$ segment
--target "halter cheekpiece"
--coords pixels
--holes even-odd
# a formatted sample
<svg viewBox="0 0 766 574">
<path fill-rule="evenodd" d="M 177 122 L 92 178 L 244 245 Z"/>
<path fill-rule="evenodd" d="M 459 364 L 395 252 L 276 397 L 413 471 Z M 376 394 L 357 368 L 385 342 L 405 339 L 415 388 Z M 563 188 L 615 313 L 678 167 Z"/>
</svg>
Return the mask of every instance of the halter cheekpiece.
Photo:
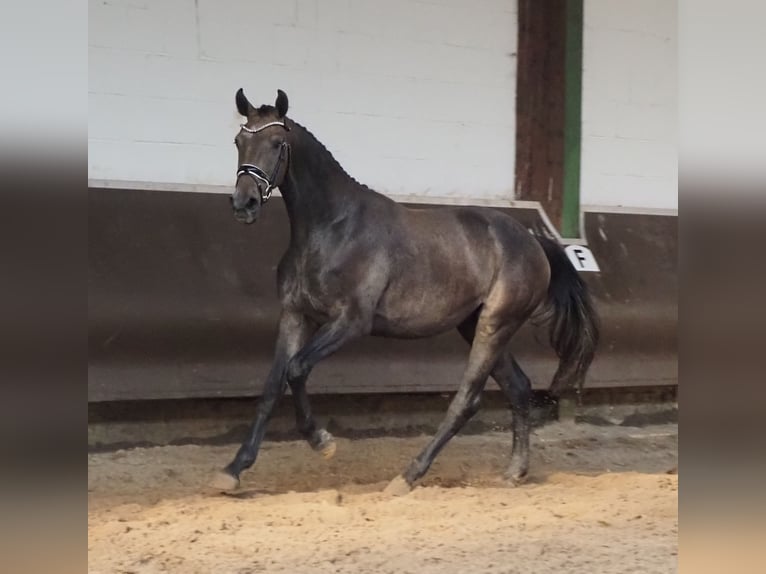
<svg viewBox="0 0 766 574">
<path fill-rule="evenodd" d="M 241 175 L 247 175 L 258 181 L 266 183 L 266 188 L 263 192 L 257 185 L 261 199 L 261 204 L 265 204 L 271 196 L 272 190 L 276 185 L 275 180 L 287 153 L 289 157 L 289 145 L 284 140 L 280 145 L 279 154 L 270 176 L 262 169 L 258 166 L 253 164 L 241 164 L 238 168 L 236 174 L 238 180 Z M 257 133 L 271 126 L 280 126 L 289 132 L 289 129 L 284 122 L 271 122 L 254 129 L 248 127 L 244 124 L 239 125 L 242 130 L 249 133 Z"/>
</svg>

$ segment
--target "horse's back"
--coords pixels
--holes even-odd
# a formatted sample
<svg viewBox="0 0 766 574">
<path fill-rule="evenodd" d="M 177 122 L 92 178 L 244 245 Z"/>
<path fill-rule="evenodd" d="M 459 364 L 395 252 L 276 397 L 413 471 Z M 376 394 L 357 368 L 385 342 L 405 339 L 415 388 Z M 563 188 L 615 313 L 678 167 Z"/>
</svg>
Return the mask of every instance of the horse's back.
<svg viewBox="0 0 766 574">
<path fill-rule="evenodd" d="M 416 244 L 426 246 L 433 251 L 445 254 L 457 265 L 462 265 L 465 259 L 484 267 L 494 265 L 504 266 L 518 261 L 530 260 L 533 264 L 545 259 L 544 253 L 536 239 L 522 224 L 512 217 L 496 209 L 485 207 L 463 206 L 424 209 L 403 207 L 402 228 L 401 235 Z"/>
</svg>

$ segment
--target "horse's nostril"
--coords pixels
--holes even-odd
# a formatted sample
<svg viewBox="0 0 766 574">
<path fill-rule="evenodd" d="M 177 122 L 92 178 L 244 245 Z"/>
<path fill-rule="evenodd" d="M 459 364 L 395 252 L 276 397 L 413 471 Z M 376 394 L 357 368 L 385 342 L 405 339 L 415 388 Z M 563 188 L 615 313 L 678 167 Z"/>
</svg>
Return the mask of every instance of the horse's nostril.
<svg viewBox="0 0 766 574">
<path fill-rule="evenodd" d="M 247 202 L 245 206 L 245 210 L 252 211 L 256 209 L 258 205 L 257 200 L 254 198 L 250 198 Z"/>
</svg>

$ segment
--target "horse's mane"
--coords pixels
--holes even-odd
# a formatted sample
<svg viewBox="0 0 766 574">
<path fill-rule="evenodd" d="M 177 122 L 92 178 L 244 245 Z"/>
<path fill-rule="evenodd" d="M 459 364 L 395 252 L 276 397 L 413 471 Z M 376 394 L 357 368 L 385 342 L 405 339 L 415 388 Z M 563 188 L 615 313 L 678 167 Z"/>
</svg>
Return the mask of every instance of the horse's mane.
<svg viewBox="0 0 766 574">
<path fill-rule="evenodd" d="M 313 133 L 304 126 L 295 121 L 290 119 L 291 123 L 301 129 L 318 148 L 325 153 L 331 164 L 335 166 L 343 174 L 347 177 L 354 183 L 364 189 L 370 191 L 374 191 L 367 185 L 359 181 L 348 173 L 328 149 Z"/>
</svg>

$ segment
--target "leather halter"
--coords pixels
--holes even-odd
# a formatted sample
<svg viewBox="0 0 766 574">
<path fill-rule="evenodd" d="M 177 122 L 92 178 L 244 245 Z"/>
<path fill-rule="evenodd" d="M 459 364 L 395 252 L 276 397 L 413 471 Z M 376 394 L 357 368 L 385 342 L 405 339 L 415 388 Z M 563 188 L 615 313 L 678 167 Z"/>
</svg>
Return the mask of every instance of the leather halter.
<svg viewBox="0 0 766 574">
<path fill-rule="evenodd" d="M 238 179 L 243 175 L 247 175 L 256 180 L 256 183 L 260 181 L 266 184 L 265 190 L 261 191 L 260 186 L 256 185 L 260 194 L 261 204 L 265 204 L 271 196 L 272 191 L 277 185 L 275 180 L 283 162 L 289 160 L 289 145 L 285 140 L 280 144 L 279 155 L 270 175 L 257 165 L 245 163 L 239 166 L 236 173 Z M 280 126 L 289 132 L 289 129 L 284 122 L 271 122 L 254 129 L 250 128 L 243 124 L 241 125 L 241 129 L 249 133 L 257 133 L 271 126 Z"/>
</svg>

